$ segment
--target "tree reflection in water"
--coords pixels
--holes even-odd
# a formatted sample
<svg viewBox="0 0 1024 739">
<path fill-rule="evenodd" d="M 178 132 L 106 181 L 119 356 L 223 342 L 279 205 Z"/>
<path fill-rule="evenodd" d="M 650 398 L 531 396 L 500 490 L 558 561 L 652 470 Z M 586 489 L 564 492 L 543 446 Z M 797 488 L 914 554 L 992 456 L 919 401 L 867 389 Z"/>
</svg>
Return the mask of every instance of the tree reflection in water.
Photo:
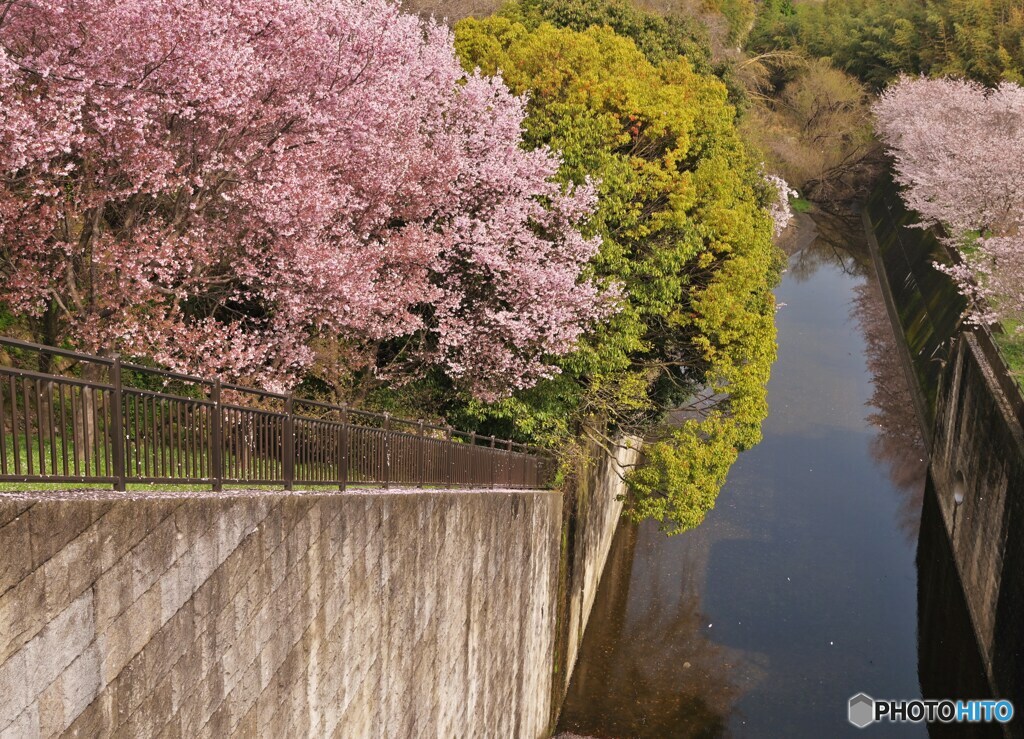
<svg viewBox="0 0 1024 739">
<path fill-rule="evenodd" d="M 684 586 L 681 593 L 662 588 L 666 573 L 659 569 L 658 546 L 648 546 L 646 552 L 637 552 L 638 526 L 623 521 L 614 539 L 600 587 L 559 727 L 595 737 L 714 737 L 726 734 L 726 726 L 739 691 L 731 678 L 740 656 L 706 638 L 703 627 L 707 622 L 696 589 Z M 638 601 L 630 602 L 631 587 L 645 592 Z M 643 565 L 633 570 L 639 558 Z"/>
<path fill-rule="evenodd" d="M 909 695 L 917 689 L 914 667 L 895 633 L 914 622 L 914 598 L 899 588 L 877 591 L 882 570 L 896 581 L 913 579 L 913 543 L 917 532 L 925 475 L 925 454 L 904 372 L 857 216 L 803 215 L 782 245 L 791 258 L 780 294 L 800 299 L 790 309 L 773 409 L 762 445 L 745 454 L 730 476 L 734 497 L 703 527 L 668 541 L 654 527 L 622 525 L 616 534 L 558 728 L 592 737 L 708 737 L 774 729 L 790 735 L 846 726 L 842 707 L 847 696 L 872 683 Z M 843 505 L 861 492 L 860 483 L 879 488 L 864 493 L 873 510 L 855 515 Z M 850 593 L 876 593 L 868 602 L 856 603 Z M 798 719 L 786 708 L 798 704 L 809 713 Z M 881 521 L 874 514 L 883 507 L 897 518 Z M 756 713 L 766 707 L 776 711 L 768 717 Z"/>
<path fill-rule="evenodd" d="M 870 374 L 872 394 L 867 404 L 871 410 L 866 420 L 879 431 L 869 444 L 873 458 L 887 468 L 891 482 L 902 495 L 897 524 L 912 544 L 917 538 L 927 471 L 927 453 L 908 384 L 908 377 L 870 256 L 860 240 L 852 242 L 849 235 L 864 227 L 858 214 L 817 214 L 812 221 L 807 215 L 798 224 L 797 234 L 792 234 L 782 246 L 799 249 L 789 263 L 792 277 L 801 282 L 807 280 L 826 264 L 837 267 L 846 273 L 864 279 L 856 287 L 852 313 L 865 340 L 865 356 Z"/>
<path fill-rule="evenodd" d="M 867 362 L 871 373 L 873 390 L 869 405 L 873 409 L 867 420 L 879 429 L 870 444 L 872 456 L 887 467 L 891 481 L 902 495 L 897 523 L 909 542 L 915 541 L 918 535 L 927 469 L 925 446 L 897 346 L 879 286 L 875 280 L 869 280 L 856 288 L 854 314 L 865 337 Z"/>
</svg>

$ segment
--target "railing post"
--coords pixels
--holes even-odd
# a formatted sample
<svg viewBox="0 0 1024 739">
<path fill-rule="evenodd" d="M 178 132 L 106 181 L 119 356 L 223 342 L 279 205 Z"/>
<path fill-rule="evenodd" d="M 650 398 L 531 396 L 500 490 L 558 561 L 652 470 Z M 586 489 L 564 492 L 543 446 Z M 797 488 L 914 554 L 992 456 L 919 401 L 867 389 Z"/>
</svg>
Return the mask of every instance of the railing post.
<svg viewBox="0 0 1024 739">
<path fill-rule="evenodd" d="M 495 488 L 496 478 L 496 464 L 495 443 L 495 439 L 494 435 L 490 435 L 490 450 L 489 454 L 490 460 L 490 482 L 489 486 L 492 490 Z"/>
<path fill-rule="evenodd" d="M 507 441 L 506 455 L 507 483 L 509 487 L 514 487 L 512 477 L 514 466 L 516 462 L 513 452 L 513 442 L 510 440 Z"/>
<path fill-rule="evenodd" d="M 477 435 L 475 431 L 471 433 L 470 441 L 469 460 L 469 469 L 470 485 L 475 487 L 478 483 L 475 472 L 476 472 L 477 449 L 476 446 Z"/>
<path fill-rule="evenodd" d="M 221 381 L 218 377 L 214 382 L 211 398 L 213 405 L 211 411 L 211 449 L 210 462 L 213 479 L 213 491 L 218 492 L 223 489 L 223 439 L 221 397 Z"/>
<path fill-rule="evenodd" d="M 384 476 L 383 485 L 385 489 L 390 488 L 391 466 L 391 445 L 390 440 L 391 420 L 390 413 L 384 412 Z"/>
<path fill-rule="evenodd" d="M 346 410 L 341 409 L 341 425 L 339 431 L 338 452 L 339 474 L 339 490 L 343 491 L 347 488 L 349 461 L 349 431 L 348 414 Z"/>
<path fill-rule="evenodd" d="M 454 483 L 454 447 L 452 439 L 453 430 L 449 425 L 446 429 L 446 438 L 445 453 L 447 458 L 446 473 L 446 483 L 448 487 L 452 487 Z"/>
<path fill-rule="evenodd" d="M 112 369 L 113 398 L 111 416 L 111 435 L 114 491 L 126 491 L 124 418 L 122 371 L 120 356 L 115 356 Z"/>
<path fill-rule="evenodd" d="M 418 487 L 422 489 L 425 485 L 426 471 L 426 452 L 425 445 L 424 424 L 421 418 L 418 422 L 418 462 L 419 480 Z"/>
<path fill-rule="evenodd" d="M 284 431 L 283 448 L 283 466 L 284 488 L 287 492 L 294 488 L 295 470 L 295 434 L 293 409 L 294 409 L 294 395 L 290 392 L 285 401 L 285 415 L 283 427 Z"/>
</svg>

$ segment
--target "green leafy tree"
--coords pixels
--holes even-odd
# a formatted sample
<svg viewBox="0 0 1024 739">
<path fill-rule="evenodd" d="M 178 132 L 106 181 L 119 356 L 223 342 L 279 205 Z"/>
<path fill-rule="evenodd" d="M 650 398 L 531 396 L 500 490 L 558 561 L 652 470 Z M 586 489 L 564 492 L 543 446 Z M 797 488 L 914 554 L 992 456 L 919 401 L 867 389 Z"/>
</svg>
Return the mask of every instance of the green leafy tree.
<svg viewBox="0 0 1024 739">
<path fill-rule="evenodd" d="M 631 39 L 654 65 L 683 56 L 690 62 L 696 72 L 703 74 L 713 73 L 726 84 L 729 94 L 729 102 L 740 109 L 745 109 L 748 103 L 745 86 L 736 76 L 736 49 L 756 18 L 753 0 L 677 0 L 667 3 L 663 12 L 646 12 L 631 0 L 516 0 L 503 6 L 499 14 L 533 30 L 544 21 L 558 27 L 582 31 L 594 26 L 608 26 L 619 35 Z"/>
<path fill-rule="evenodd" d="M 631 39 L 648 60 L 655 64 L 682 56 L 686 57 L 698 71 L 710 71 L 711 48 L 707 30 L 694 16 L 687 14 L 658 15 L 641 11 L 629 0 L 521 0 L 504 5 L 499 14 L 532 30 L 542 23 L 583 32 L 593 26 L 608 26 L 619 35 Z"/>
<path fill-rule="evenodd" d="M 739 136 L 725 85 L 715 76 L 697 71 L 686 57 L 668 55 L 656 63 L 632 41 L 608 27 L 560 28 L 545 21 L 522 22 L 523 5 L 497 17 L 462 20 L 456 27 L 456 46 L 466 68 L 497 74 L 517 93 L 530 93 L 524 138 L 528 146 L 549 146 L 562 154 L 561 179 L 579 184 L 593 177 L 599 184 L 599 207 L 589 226 L 604 242 L 592 265 L 596 279 L 622 286 L 622 310 L 560 362 L 561 375 L 494 407 L 466 406 L 464 413 L 476 416 L 484 427 L 500 424 L 535 438 L 565 439 L 580 433 L 608 441 L 624 430 L 648 438 L 646 462 L 628 477 L 633 491 L 627 509 L 635 518 L 657 517 L 671 533 L 696 525 L 710 507 L 737 452 L 757 442 L 766 412 L 765 385 L 775 353 L 774 303 L 771 291 L 781 267 L 765 205 L 773 198 Z"/>
</svg>

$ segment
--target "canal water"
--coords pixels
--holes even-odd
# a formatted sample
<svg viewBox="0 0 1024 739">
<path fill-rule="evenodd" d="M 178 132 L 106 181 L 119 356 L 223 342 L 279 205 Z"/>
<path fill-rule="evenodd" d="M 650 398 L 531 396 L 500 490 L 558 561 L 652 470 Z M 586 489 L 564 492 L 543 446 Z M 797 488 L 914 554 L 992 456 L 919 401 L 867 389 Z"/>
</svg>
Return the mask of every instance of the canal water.
<svg viewBox="0 0 1024 739">
<path fill-rule="evenodd" d="M 653 524 L 622 525 L 616 535 L 560 719 L 559 730 L 592 737 L 824 737 L 864 734 L 847 723 L 847 700 L 858 692 L 890 698 L 932 697 L 954 697 L 953 690 L 984 698 L 979 666 L 972 663 L 970 630 L 938 515 L 927 517 L 921 562 L 918 547 L 927 464 L 912 401 L 858 219 L 802 216 L 788 242 L 789 266 L 777 291 L 779 353 L 769 386 L 769 411 L 762 443 L 739 456 L 714 509 L 698 529 L 668 539 Z M 874 735 L 925 736 L 924 725 L 876 725 L 867 730 Z M 919 592 L 919 579 L 940 584 L 940 591 Z M 918 644 L 919 625 L 930 641 Z M 930 671 L 919 679 L 919 663 Z"/>
</svg>

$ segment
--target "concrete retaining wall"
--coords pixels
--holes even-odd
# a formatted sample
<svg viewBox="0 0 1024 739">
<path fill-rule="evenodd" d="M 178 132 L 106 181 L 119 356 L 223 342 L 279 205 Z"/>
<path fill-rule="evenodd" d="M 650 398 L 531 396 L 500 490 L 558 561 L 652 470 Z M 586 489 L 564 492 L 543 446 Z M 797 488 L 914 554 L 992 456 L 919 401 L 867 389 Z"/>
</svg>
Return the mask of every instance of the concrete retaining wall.
<svg viewBox="0 0 1024 739">
<path fill-rule="evenodd" d="M 870 200 L 864 215 L 891 316 L 909 351 L 904 354 L 917 395 L 917 409 L 932 447 L 926 499 L 934 495 L 939 517 L 948 536 L 948 548 L 977 647 L 979 666 L 993 695 L 1024 706 L 1024 677 L 1020 667 L 1024 644 L 1024 536 L 1024 404 L 991 340 L 984 332 L 962 331 L 959 318 L 965 304 L 948 278 L 934 269 L 932 261 L 949 261 L 945 249 L 930 232 L 906 226 L 919 218 L 905 209 L 892 182 L 883 182 Z M 955 593 L 928 593 L 920 600 L 926 605 L 922 633 L 935 632 L 937 623 L 945 623 L 931 604 Z M 928 676 L 928 684 L 961 687 L 954 676 Z M 946 544 L 934 536 L 918 550 L 944 552 Z M 928 654 L 928 664 L 950 664 L 948 655 Z M 960 649 L 972 656 L 974 644 L 942 645 L 943 650 Z M 949 574 L 938 573 L 935 583 L 951 589 Z M 1017 721 L 1009 728 L 1010 735 L 1022 735 Z M 971 667 L 961 663 L 956 670 L 971 673 Z"/>
<path fill-rule="evenodd" d="M 996 695 L 1014 700 L 1015 705 L 1024 705 L 1024 678 L 1020 673 L 1020 656 L 1024 651 L 1024 629 L 1020 628 L 1024 609 L 1024 431 L 976 337 L 969 333 L 962 334 L 939 396 L 931 468 L 938 503 L 951 540 L 953 554 L 989 680 Z"/>
<path fill-rule="evenodd" d="M 0 736 L 9 737 L 71 735 L 182 736 L 542 736 L 549 725 L 562 496 L 553 492 L 372 493 L 362 494 L 43 502 L 0 497 Z"/>
<path fill-rule="evenodd" d="M 624 504 L 618 499 L 627 492 L 622 477 L 637 461 L 641 444 L 639 439 L 622 439 L 612 451 L 596 444 L 590 445 L 587 456 L 592 462 L 575 482 L 574 495 L 567 499 L 563 523 L 562 572 L 558 641 L 556 649 L 553 705 L 559 709 L 566 694 L 606 561 Z"/>
<path fill-rule="evenodd" d="M 907 211 L 893 182 L 886 177 L 877 186 L 863 212 L 869 246 L 890 317 L 897 335 L 904 339 L 898 344 L 902 360 L 908 372 L 908 381 L 915 408 L 921 420 L 924 438 L 931 444 L 938 390 L 944 367 L 950 360 L 953 343 L 960 330 L 960 317 L 966 304 L 951 278 L 934 268 L 934 262 L 950 263 L 949 254 L 932 231 L 911 227 L 921 219 L 914 213 Z"/>
<path fill-rule="evenodd" d="M 40 736 L 418 736 L 546 737 L 560 708 L 621 510 L 622 466 L 635 460 L 635 449 L 622 448 L 616 459 L 601 457 L 577 483 L 574 497 L 551 491 L 370 491 L 334 495 L 292 494 L 150 495 L 129 499 L 112 493 L 0 494 L 0 739 Z"/>
</svg>

